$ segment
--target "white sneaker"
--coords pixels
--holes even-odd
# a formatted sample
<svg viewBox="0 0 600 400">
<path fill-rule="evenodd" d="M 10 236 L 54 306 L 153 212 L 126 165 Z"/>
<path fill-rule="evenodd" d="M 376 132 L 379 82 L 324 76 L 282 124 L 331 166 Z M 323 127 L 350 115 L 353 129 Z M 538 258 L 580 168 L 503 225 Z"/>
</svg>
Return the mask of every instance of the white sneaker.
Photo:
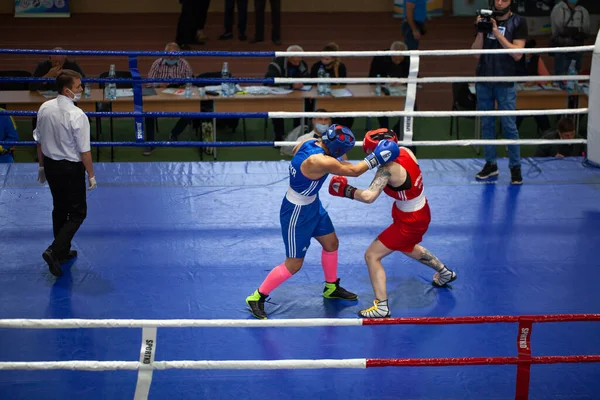
<svg viewBox="0 0 600 400">
<path fill-rule="evenodd" d="M 387 306 L 387 300 L 383 301 L 381 307 L 379 300 L 373 300 L 373 306 L 367 309 L 359 311 L 358 316 L 365 318 L 387 318 L 391 315 Z"/>
<path fill-rule="evenodd" d="M 445 267 L 443 267 L 445 268 L 441 271 L 434 274 L 432 283 L 434 286 L 441 287 L 445 286 L 446 284 L 456 280 L 457 276 L 455 272 L 450 270 Z"/>
</svg>

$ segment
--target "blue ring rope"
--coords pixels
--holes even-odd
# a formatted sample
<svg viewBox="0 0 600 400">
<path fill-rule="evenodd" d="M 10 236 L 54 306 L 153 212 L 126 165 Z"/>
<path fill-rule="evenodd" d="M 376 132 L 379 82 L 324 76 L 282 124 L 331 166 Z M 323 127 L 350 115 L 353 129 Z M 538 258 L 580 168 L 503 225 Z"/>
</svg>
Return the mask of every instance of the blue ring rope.
<svg viewBox="0 0 600 400">
<path fill-rule="evenodd" d="M 51 50 L 29 49 L 0 49 L 0 54 L 31 54 L 54 55 L 109 56 L 125 56 L 129 57 L 148 56 L 190 56 L 213 57 L 275 57 L 277 52 L 241 52 L 219 51 L 181 51 L 177 52 L 155 51 L 109 51 L 87 50 Z"/>
<path fill-rule="evenodd" d="M 242 141 L 212 142 L 190 141 L 167 142 L 163 141 L 155 141 L 151 142 L 90 142 L 91 147 L 175 147 L 259 147 L 268 146 L 273 147 L 276 143 L 273 141 Z M 38 144 L 34 141 L 0 141 L 0 145 L 8 147 L 15 146 L 35 146 Z"/>
<path fill-rule="evenodd" d="M 120 83 L 127 84 L 150 83 L 196 83 L 217 85 L 223 82 L 240 83 L 251 83 L 272 84 L 276 83 L 274 78 L 142 78 L 138 79 L 134 78 L 82 78 L 82 82 L 95 83 Z M 0 77 L 0 82 L 54 82 L 57 80 L 53 78 L 29 77 Z"/>
<path fill-rule="evenodd" d="M 139 112 L 133 111 L 135 112 L 84 112 L 88 117 L 103 118 L 132 118 L 143 117 L 166 118 L 189 118 L 193 119 L 246 118 L 269 118 L 269 112 L 225 112 L 221 113 L 217 112 L 145 112 L 141 111 Z M 10 115 L 24 117 L 37 117 L 37 111 L 21 111 L 5 110 L 0 112 L 0 115 Z"/>
</svg>

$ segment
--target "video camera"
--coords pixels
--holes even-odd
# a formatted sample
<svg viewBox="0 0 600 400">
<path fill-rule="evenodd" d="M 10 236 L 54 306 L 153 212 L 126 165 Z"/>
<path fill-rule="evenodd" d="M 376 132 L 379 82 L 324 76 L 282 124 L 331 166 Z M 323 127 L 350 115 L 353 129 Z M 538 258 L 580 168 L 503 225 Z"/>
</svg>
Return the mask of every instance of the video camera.
<svg viewBox="0 0 600 400">
<path fill-rule="evenodd" d="M 491 33 L 493 29 L 492 17 L 500 16 L 503 14 L 498 11 L 494 11 L 487 9 L 482 9 L 477 11 L 477 16 L 480 16 L 482 19 L 476 25 L 478 32 L 487 33 Z"/>
</svg>

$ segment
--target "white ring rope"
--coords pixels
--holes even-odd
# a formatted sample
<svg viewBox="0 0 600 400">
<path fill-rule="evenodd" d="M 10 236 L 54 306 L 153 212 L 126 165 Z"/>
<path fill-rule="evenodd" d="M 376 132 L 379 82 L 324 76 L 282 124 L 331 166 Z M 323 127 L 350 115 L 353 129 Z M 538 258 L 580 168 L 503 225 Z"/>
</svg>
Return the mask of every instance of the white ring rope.
<svg viewBox="0 0 600 400">
<path fill-rule="evenodd" d="M 388 77 L 382 78 L 373 77 L 367 78 L 305 78 L 274 78 L 274 84 L 311 83 L 406 83 L 452 83 L 465 82 L 469 83 L 488 82 L 535 82 L 558 81 L 590 81 L 590 75 L 550 75 L 546 76 L 521 76 L 499 77 L 474 77 L 470 76 L 446 77 L 401 78 Z"/>
<path fill-rule="evenodd" d="M 470 49 L 448 50 L 406 50 L 362 51 L 342 51 L 332 52 L 318 51 L 312 52 L 300 51 L 287 51 L 275 52 L 275 57 L 357 57 L 380 56 L 457 56 L 464 55 L 473 56 L 483 54 L 525 54 L 546 53 L 550 52 L 557 53 L 580 52 L 589 52 L 594 50 L 594 45 L 587 46 L 577 46 L 549 48 L 533 48 L 511 49 Z"/>
<path fill-rule="evenodd" d="M 286 360 L 238 360 L 216 361 L 209 360 L 203 361 L 155 361 L 148 366 L 136 361 L 57 361 L 35 362 L 0 362 L 0 370 L 73 370 L 96 371 L 121 370 L 137 370 L 141 368 L 149 368 L 153 370 L 182 369 L 224 370 L 245 370 L 302 369 L 344 368 L 366 368 L 367 359 L 345 359 L 335 360 L 321 359 L 315 360 L 290 359 Z"/>
<path fill-rule="evenodd" d="M 577 109 L 520 110 L 460 111 L 362 111 L 340 112 L 268 112 L 269 118 L 299 118 L 340 117 L 381 117 L 385 116 L 392 117 L 410 116 L 415 117 L 447 117 L 451 116 L 460 117 L 485 116 L 519 116 L 552 115 L 575 114 L 584 114 L 588 113 L 588 108 L 581 108 Z"/>
<path fill-rule="evenodd" d="M 306 327 L 329 326 L 362 326 L 362 319 L 355 319 L 316 318 L 316 319 L 259 320 L 241 320 L 237 319 L 207 320 L 178 319 L 166 320 L 104 319 L 100 320 L 90 319 L 0 319 L 0 328 L 43 329 L 103 328 L 161 328 L 168 327 L 172 328 L 187 327 L 225 327 L 229 328 L 248 327 Z"/>
</svg>

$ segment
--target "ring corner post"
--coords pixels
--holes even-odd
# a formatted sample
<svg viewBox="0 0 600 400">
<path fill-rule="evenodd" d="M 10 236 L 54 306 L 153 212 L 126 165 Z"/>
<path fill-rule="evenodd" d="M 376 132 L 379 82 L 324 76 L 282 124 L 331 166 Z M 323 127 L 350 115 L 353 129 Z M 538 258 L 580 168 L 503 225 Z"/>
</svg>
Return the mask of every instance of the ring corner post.
<svg viewBox="0 0 600 400">
<path fill-rule="evenodd" d="M 587 152 L 587 156 L 588 160 L 600 166 L 600 115 L 595 111 L 600 109 L 600 31 L 596 39 L 595 46 L 593 51 L 589 84 L 588 103 L 588 124 L 587 137 L 588 141 Z"/>
</svg>

